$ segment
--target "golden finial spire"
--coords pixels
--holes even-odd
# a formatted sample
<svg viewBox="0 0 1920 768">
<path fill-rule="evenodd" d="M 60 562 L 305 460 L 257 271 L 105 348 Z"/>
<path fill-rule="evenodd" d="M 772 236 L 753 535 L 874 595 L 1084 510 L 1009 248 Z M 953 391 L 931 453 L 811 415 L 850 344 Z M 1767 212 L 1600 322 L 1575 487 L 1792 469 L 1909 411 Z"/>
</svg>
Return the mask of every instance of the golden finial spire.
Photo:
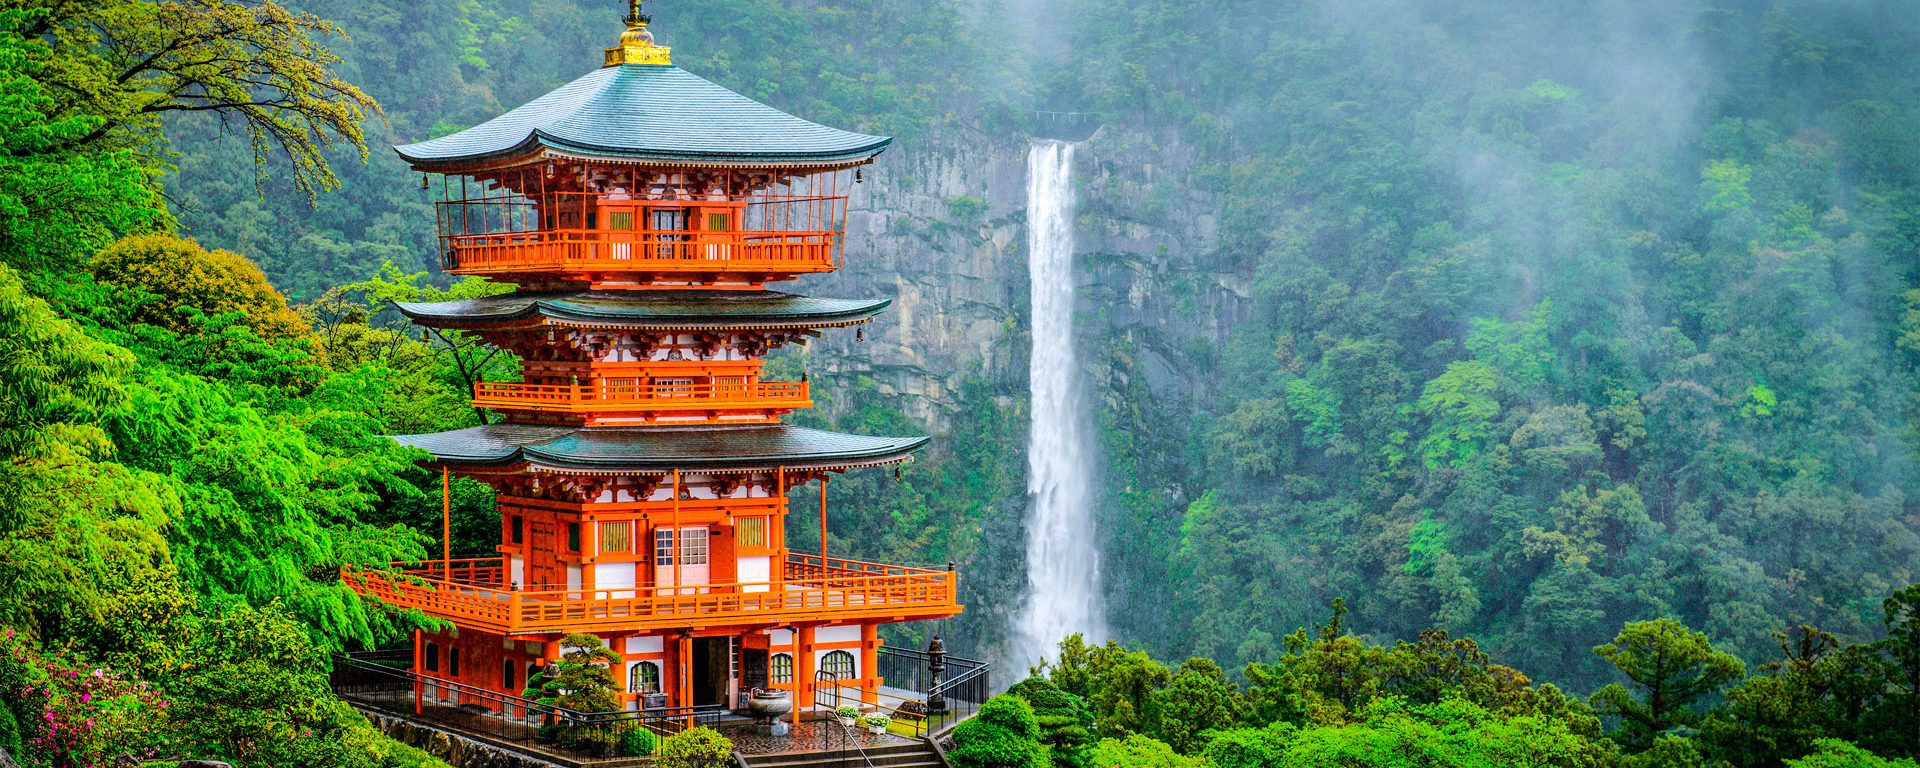
<svg viewBox="0 0 1920 768">
<path fill-rule="evenodd" d="M 605 49 L 604 66 L 631 64 L 670 65 L 670 48 L 656 44 L 653 35 L 648 29 L 650 18 L 641 12 L 641 0 L 628 0 L 629 10 L 624 20 L 627 27 L 617 46 Z"/>
</svg>

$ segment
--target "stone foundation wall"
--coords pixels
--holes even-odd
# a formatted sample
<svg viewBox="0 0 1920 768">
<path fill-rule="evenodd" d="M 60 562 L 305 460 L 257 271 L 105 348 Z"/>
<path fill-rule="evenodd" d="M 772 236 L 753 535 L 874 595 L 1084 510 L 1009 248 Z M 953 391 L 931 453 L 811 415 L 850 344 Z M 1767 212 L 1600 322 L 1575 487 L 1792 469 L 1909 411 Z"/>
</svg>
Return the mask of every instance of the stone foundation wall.
<svg viewBox="0 0 1920 768">
<path fill-rule="evenodd" d="M 363 712 L 376 728 L 390 738 L 420 749 L 456 768 L 573 768 L 572 764 L 565 764 L 543 760 L 467 737 L 439 728 L 374 711 Z"/>
</svg>

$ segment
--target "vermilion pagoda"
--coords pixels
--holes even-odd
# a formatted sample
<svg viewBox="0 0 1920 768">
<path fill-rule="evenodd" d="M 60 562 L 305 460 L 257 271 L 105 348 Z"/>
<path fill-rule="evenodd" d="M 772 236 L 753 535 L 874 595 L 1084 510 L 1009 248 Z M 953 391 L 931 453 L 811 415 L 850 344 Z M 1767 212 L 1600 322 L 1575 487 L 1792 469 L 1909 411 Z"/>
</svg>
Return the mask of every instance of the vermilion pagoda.
<svg viewBox="0 0 1920 768">
<path fill-rule="evenodd" d="M 402 575 L 349 568 L 346 580 L 359 592 L 451 622 L 457 629 L 416 634 L 413 671 L 420 675 L 516 695 L 534 668 L 559 657 L 558 639 L 574 631 L 598 634 L 623 658 L 618 674 L 627 707 L 738 706 L 745 690 L 787 689 L 801 706 L 813 703 L 813 682 L 825 671 L 852 688 L 879 690 L 877 627 L 882 623 L 943 618 L 959 614 L 954 573 L 852 561 L 790 550 L 785 535 L 789 493 L 847 470 L 906 462 L 928 439 L 867 437 L 782 425 L 781 416 L 811 405 L 809 383 L 762 381 L 763 358 L 771 349 L 872 320 L 889 302 L 811 298 L 767 289 L 768 284 L 839 268 L 850 179 L 891 141 L 821 126 L 767 107 L 671 65 L 667 48 L 656 45 L 635 3 L 619 46 L 606 50 L 606 66 L 498 118 L 446 137 L 396 148 L 417 171 L 442 175 L 439 227 L 446 271 L 514 283 L 516 292 L 477 300 L 399 306 L 408 317 L 430 327 L 469 331 L 521 357 L 523 382 L 477 384 L 473 402 L 502 414 L 503 422 L 454 431 L 397 438 L 432 453 L 431 466 L 484 481 L 496 489 L 503 526 L 496 556 L 409 564 Z"/>
</svg>

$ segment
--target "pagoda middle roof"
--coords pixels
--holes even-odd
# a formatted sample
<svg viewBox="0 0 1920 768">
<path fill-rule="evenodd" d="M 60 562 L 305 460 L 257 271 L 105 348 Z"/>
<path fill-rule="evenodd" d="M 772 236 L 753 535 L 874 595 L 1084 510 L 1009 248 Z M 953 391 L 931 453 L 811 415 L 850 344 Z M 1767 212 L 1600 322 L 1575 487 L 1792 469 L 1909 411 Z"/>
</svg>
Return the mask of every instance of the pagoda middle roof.
<svg viewBox="0 0 1920 768">
<path fill-rule="evenodd" d="M 573 325 L 684 329 L 756 327 L 821 327 L 862 322 L 881 312 L 891 303 L 886 299 L 838 299 L 809 297 L 775 291 L 689 290 L 663 291 L 520 291 L 481 298 L 429 303 L 395 303 L 406 317 L 424 323 L 451 325 L 510 323 L 538 318 Z"/>
<path fill-rule="evenodd" d="M 885 149 L 892 138 L 856 133 L 820 125 L 767 106 L 672 65 L 623 64 L 601 68 L 494 119 L 444 137 L 395 147 L 396 153 L 422 171 L 448 168 L 520 156 L 542 147 L 577 156 L 674 164 L 754 166 L 827 166 L 863 162 Z"/>
<path fill-rule="evenodd" d="M 498 423 L 439 433 L 394 436 L 395 441 L 430 452 L 438 461 L 462 466 L 509 466 L 524 463 L 557 470 L 648 473 L 695 469 L 729 470 L 842 468 L 901 462 L 930 441 L 929 437 L 871 437 L 825 431 L 783 424 L 668 427 L 578 427 Z"/>
</svg>

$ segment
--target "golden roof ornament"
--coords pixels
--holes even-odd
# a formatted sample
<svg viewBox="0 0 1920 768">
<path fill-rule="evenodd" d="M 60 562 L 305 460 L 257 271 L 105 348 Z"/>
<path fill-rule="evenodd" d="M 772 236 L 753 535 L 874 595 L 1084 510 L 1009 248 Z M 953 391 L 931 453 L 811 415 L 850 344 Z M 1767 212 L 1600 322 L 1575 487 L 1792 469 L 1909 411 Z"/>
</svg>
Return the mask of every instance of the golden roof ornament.
<svg viewBox="0 0 1920 768">
<path fill-rule="evenodd" d="M 629 12 L 624 21 L 627 27 L 621 36 L 617 46 L 605 49 L 605 67 L 626 64 L 665 65 L 671 64 L 669 47 L 657 45 L 649 27 L 650 17 L 641 13 L 640 0 L 629 0 Z"/>
</svg>

